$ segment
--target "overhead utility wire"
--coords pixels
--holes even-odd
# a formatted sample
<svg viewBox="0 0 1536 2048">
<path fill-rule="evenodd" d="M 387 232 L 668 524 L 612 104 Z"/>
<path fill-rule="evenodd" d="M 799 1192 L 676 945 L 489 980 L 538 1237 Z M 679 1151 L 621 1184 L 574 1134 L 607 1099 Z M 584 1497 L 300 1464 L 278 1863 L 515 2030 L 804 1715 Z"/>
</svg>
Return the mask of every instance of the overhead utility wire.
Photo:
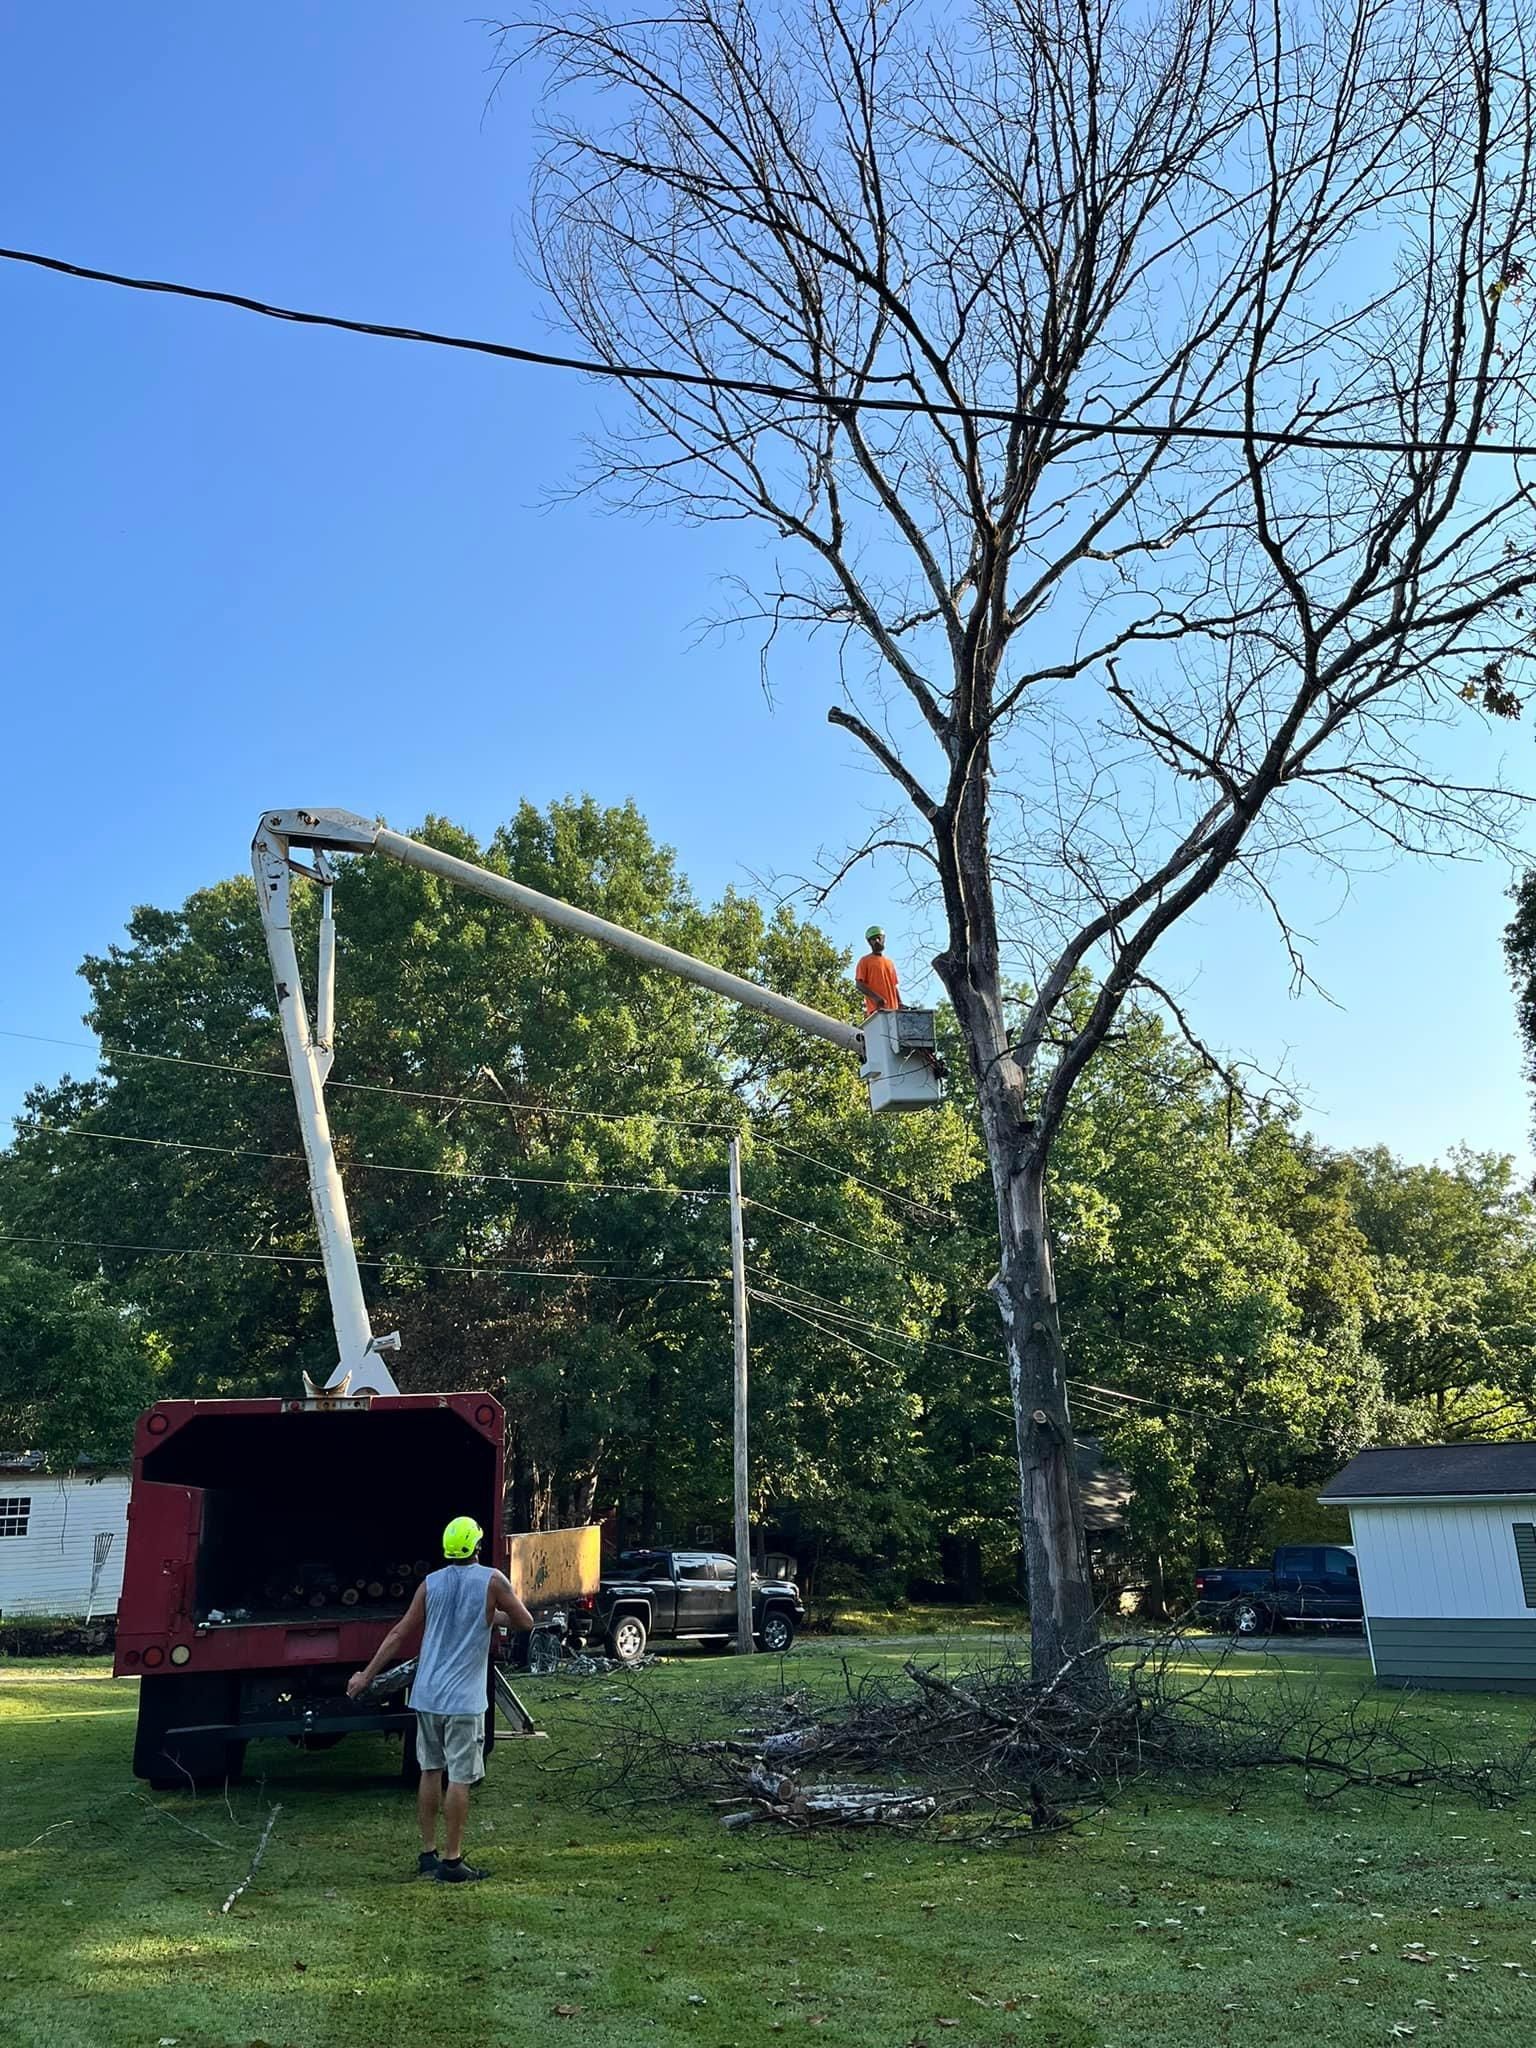
<svg viewBox="0 0 1536 2048">
<path fill-rule="evenodd" d="M 289 323 L 446 348 L 528 365 L 623 381 L 687 387 L 781 400 L 834 414 L 856 411 L 1052 428 L 1110 439 L 1196 440 L 1305 449 L 1318 452 L 1432 455 L 1469 453 L 1517 457 L 1536 455 L 1536 444 L 1484 442 L 1468 445 L 1448 440 L 1351 439 L 1280 429 L 1103 421 L 1020 408 L 821 392 L 764 380 L 568 356 L 432 330 L 374 322 L 280 306 L 244 294 L 112 272 L 31 251 L 0 247 L 0 259 L 79 279 L 132 290 L 218 304 Z"/>
<path fill-rule="evenodd" d="M 552 1268 L 529 1268 L 425 1262 L 401 1253 L 392 1258 L 360 1257 L 357 1264 L 378 1269 L 400 1262 L 424 1271 L 464 1275 L 475 1278 L 507 1278 L 662 1286 L 721 1287 L 725 1277 L 596 1273 Z M 26 1234 L 0 1231 L 0 1242 L 60 1248 L 78 1248 L 131 1253 L 167 1258 L 200 1257 L 308 1267 L 319 1270 L 324 1266 L 321 1253 L 271 1253 L 218 1247 L 147 1245 L 134 1243 Z"/>
<path fill-rule="evenodd" d="M 907 1262 L 829 1229 L 824 1226 L 781 1209 L 753 1197 L 743 1197 L 743 1206 L 770 1215 L 896 1268 L 902 1268 Z"/>
<path fill-rule="evenodd" d="M 961 1220 L 954 1211 L 927 1203 L 862 1175 L 853 1169 L 834 1161 L 822 1159 L 785 1140 L 754 1129 L 752 1133 L 754 1143 L 786 1153 L 814 1166 L 819 1170 L 872 1190 L 923 1214 L 957 1226 Z"/>
<path fill-rule="evenodd" d="M 623 1123 L 644 1120 L 672 1128 L 736 1133 L 741 1126 L 719 1120 L 678 1118 L 647 1110 L 622 1112 L 514 1102 L 502 1097 L 460 1095 L 412 1089 L 408 1087 L 331 1079 L 326 1089 L 370 1093 L 458 1106 L 494 1108 L 510 1115 L 561 1117 Z M 80 1041 L 0 1027 L 0 1037 L 86 1051 L 115 1058 L 185 1066 L 202 1071 L 222 1072 L 289 1083 L 292 1077 L 284 1070 L 263 1068 L 230 1062 L 200 1060 L 190 1056 L 148 1052 L 100 1042 Z M 951 1223 L 960 1221 L 951 1211 L 934 1208 L 901 1191 L 858 1174 L 838 1162 L 824 1160 L 780 1138 L 752 1129 L 754 1143 L 785 1151 L 835 1177 L 852 1180 L 891 1199 Z"/>
<path fill-rule="evenodd" d="M 647 1194 L 720 1200 L 726 1198 L 726 1190 L 651 1183 L 613 1183 L 590 1179 L 564 1179 L 462 1169 L 430 1168 L 349 1158 L 339 1163 L 347 1173 L 359 1168 L 371 1171 L 479 1183 L 485 1182 L 604 1193 Z M 304 1155 L 92 1130 L 79 1126 L 42 1124 L 32 1127 L 48 1135 L 231 1157 L 304 1164 Z"/>
<path fill-rule="evenodd" d="M 609 1194 L 638 1194 L 718 1200 L 726 1199 L 726 1190 L 647 1183 L 611 1183 L 585 1179 L 564 1179 L 467 1170 L 437 1169 L 350 1159 L 339 1163 L 347 1173 L 358 1167 L 374 1171 L 475 1183 L 488 1182 Z M 45 1135 L 124 1144 L 225 1157 L 245 1158 L 305 1165 L 303 1155 L 128 1134 L 92 1131 L 79 1126 L 36 1125 Z M 891 1265 L 900 1266 L 902 1261 L 784 1210 L 747 1198 L 745 1206 L 764 1209 L 774 1216 Z"/>
<path fill-rule="evenodd" d="M 1205 1421 L 1212 1421 L 1245 1430 L 1282 1434 L 1275 1426 L 1208 1409 L 1184 1407 L 1171 1402 L 1069 1377 L 1066 1382 L 1074 1397 L 1090 1405 L 1108 1408 L 1110 1403 L 1132 1404 Z M 996 1367 L 1003 1363 L 998 1357 L 973 1351 L 936 1338 L 918 1337 L 875 1321 L 862 1318 L 827 1302 L 826 1297 L 814 1297 L 825 1305 L 815 1313 L 864 1333 L 891 1338 L 911 1346 L 940 1350 L 976 1363 Z M 773 1293 L 756 1288 L 755 1297 L 766 1304 L 801 1313 L 801 1320 L 811 1320 L 824 1335 L 839 1338 L 844 1332 L 818 1321 L 805 1303 L 792 1302 Z M 794 1282 L 781 1283 L 776 1280 L 771 1284 L 797 1286 Z"/>
<path fill-rule="evenodd" d="M 329 1079 L 326 1090 L 368 1093 L 457 1106 L 487 1106 L 511 1115 L 547 1116 L 629 1123 L 643 1118 L 669 1127 L 735 1132 L 739 1126 L 719 1120 L 677 1118 L 646 1110 L 620 1112 L 515 1102 L 507 1098 L 466 1095 L 414 1089 L 400 1085 Z M 0 1028 L 0 1036 L 90 1051 L 99 1055 L 268 1079 L 289 1084 L 292 1076 L 284 1069 L 261 1068 L 234 1062 L 200 1060 L 190 1056 L 141 1051 L 102 1042 L 98 1044 Z"/>
</svg>

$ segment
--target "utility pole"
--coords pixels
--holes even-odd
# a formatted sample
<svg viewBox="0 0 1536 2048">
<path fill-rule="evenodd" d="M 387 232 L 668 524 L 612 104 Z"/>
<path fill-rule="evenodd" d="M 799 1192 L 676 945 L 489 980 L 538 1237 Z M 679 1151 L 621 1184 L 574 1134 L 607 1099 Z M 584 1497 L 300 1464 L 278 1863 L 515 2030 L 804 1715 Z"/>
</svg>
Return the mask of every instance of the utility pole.
<svg viewBox="0 0 1536 2048">
<path fill-rule="evenodd" d="M 737 1650 L 745 1656 L 754 1650 L 753 1624 L 752 1573 L 748 1503 L 748 1414 L 747 1294 L 743 1231 L 740 1139 L 735 1135 L 730 1140 L 729 1167 L 734 1359 L 733 1444 L 734 1460 L 734 1528 L 737 1581 Z"/>
</svg>

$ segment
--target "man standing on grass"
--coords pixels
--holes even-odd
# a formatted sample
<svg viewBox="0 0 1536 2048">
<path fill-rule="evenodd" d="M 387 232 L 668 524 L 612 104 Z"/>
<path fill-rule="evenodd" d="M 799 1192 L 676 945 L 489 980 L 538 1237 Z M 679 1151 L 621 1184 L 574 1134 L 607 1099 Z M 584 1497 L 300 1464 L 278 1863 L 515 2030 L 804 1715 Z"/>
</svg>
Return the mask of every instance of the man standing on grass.
<svg viewBox="0 0 1536 2048">
<path fill-rule="evenodd" d="M 417 1874 L 447 1883 L 472 1882 L 490 1874 L 464 1863 L 462 1851 L 470 1788 L 484 1776 L 484 1733 L 491 1631 L 499 1615 L 523 1631 L 533 1628 L 533 1618 L 503 1573 L 475 1561 L 484 1534 L 472 1517 L 460 1516 L 449 1523 L 443 1534 L 444 1566 L 422 1580 L 405 1615 L 380 1645 L 369 1664 L 348 1680 L 348 1696 L 355 1698 L 394 1660 L 419 1640 L 421 1650 L 409 1700 L 417 1718 L 417 1756 L 422 1771 L 417 1803 L 421 1845 Z M 438 1818 L 443 1822 L 443 1852 L 437 1853 Z"/>
</svg>

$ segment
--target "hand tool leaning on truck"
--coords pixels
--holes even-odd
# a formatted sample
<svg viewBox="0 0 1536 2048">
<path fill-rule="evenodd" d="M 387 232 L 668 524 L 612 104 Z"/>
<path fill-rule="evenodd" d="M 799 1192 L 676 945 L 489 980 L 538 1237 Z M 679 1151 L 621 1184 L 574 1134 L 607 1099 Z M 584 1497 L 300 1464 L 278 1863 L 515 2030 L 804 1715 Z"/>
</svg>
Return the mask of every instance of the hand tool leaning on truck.
<svg viewBox="0 0 1536 2048">
<path fill-rule="evenodd" d="M 533 1628 L 533 1618 L 503 1573 L 475 1561 L 484 1533 L 471 1517 L 461 1516 L 448 1523 L 443 1535 L 444 1566 L 423 1579 L 401 1621 L 390 1631 L 367 1666 L 348 1680 L 348 1696 L 358 1698 L 382 1671 L 419 1640 L 420 1652 L 409 1700 L 417 1719 L 417 1753 L 422 1772 L 418 1800 L 421 1849 L 417 1873 L 444 1882 L 472 1882 L 490 1874 L 464 1863 L 462 1851 L 470 1788 L 484 1775 L 484 1725 L 491 1632 L 499 1617 L 521 1631 Z M 443 1823 L 443 1851 L 437 1849 L 439 1816 Z"/>
</svg>

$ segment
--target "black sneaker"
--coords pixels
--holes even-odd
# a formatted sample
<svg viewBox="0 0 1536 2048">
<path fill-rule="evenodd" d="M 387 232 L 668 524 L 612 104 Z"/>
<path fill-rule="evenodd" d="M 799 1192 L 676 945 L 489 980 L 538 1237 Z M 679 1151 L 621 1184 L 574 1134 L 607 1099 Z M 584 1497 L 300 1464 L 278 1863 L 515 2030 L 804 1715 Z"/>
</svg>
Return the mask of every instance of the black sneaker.
<svg viewBox="0 0 1536 2048">
<path fill-rule="evenodd" d="M 418 1877 L 435 1877 L 440 1865 L 440 1858 L 438 1852 L 435 1849 L 419 1853 L 418 1862 Z"/>
<path fill-rule="evenodd" d="M 484 1880 L 490 1876 L 489 1871 L 470 1866 L 461 1857 L 453 1859 L 440 1859 L 435 1870 L 435 1881 L 442 1883 L 466 1883 Z"/>
</svg>

